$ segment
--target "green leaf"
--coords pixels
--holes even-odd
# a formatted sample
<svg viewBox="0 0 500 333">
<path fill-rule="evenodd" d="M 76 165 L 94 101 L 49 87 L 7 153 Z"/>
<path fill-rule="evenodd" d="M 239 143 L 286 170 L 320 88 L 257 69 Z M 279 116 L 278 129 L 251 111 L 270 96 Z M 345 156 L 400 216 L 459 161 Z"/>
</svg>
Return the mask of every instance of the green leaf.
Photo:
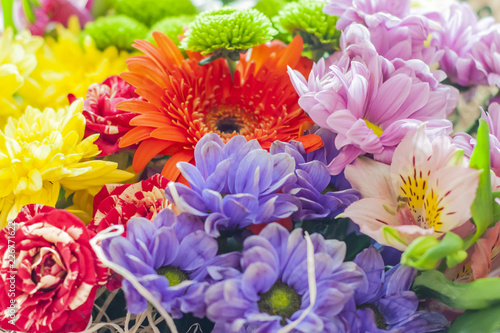
<svg viewBox="0 0 500 333">
<path fill-rule="evenodd" d="M 22 7 L 27 19 L 32 23 L 34 22 L 36 18 L 33 12 L 32 6 L 35 5 L 29 0 L 22 0 Z"/>
<path fill-rule="evenodd" d="M 479 185 L 476 193 L 476 197 L 471 207 L 472 218 L 476 227 L 476 234 L 466 240 L 464 251 L 465 250 L 470 247 L 484 232 L 493 222 L 493 213 L 492 206 L 494 202 L 491 190 L 490 169 L 490 155 L 489 132 L 488 125 L 485 120 L 481 119 L 480 118 L 477 137 L 477 143 L 473 151 L 470 161 L 470 167 L 482 171 L 479 178 Z"/>
<path fill-rule="evenodd" d="M 457 309 L 476 310 L 486 308 L 495 305 L 500 305 L 500 278 L 489 278 L 481 279 L 468 283 L 458 283 L 448 280 L 441 272 L 434 270 L 429 270 L 422 273 L 415 278 L 412 288 L 419 298 L 433 298 L 445 304 Z"/>
<path fill-rule="evenodd" d="M 17 31 L 14 23 L 13 16 L 13 8 L 14 0 L 1 0 L 1 5 L 3 13 L 4 26 L 4 30 L 5 30 L 9 27 L 11 27 L 15 33 Z"/>
<path fill-rule="evenodd" d="M 448 332 L 451 333 L 474 333 L 478 332 L 485 333 L 490 333 L 497 332 L 500 327 L 500 305 L 498 305 L 493 307 L 486 309 L 478 311 L 469 310 L 464 313 L 456 319 L 455 319 L 450 328 Z"/>
<path fill-rule="evenodd" d="M 500 221 L 500 205 L 497 203 L 496 203 L 494 199 L 500 198 L 500 191 L 495 191 L 497 192 L 492 192 L 492 196 L 493 202 L 492 200 L 493 214 L 493 222 L 491 226 L 492 228 L 496 223 L 498 221 Z"/>
</svg>

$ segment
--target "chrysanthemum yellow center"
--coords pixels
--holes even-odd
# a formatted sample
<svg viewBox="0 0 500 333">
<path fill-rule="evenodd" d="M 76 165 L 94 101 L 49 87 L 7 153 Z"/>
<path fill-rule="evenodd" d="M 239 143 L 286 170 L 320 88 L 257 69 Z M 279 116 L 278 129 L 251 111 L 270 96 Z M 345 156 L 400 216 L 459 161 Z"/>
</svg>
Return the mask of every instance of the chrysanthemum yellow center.
<svg viewBox="0 0 500 333">
<path fill-rule="evenodd" d="M 209 130 L 217 133 L 222 137 L 230 137 L 235 134 L 246 135 L 253 133 L 256 126 L 256 120 L 254 115 L 255 114 L 237 106 L 226 105 L 222 105 L 213 108 L 208 111 L 205 117 L 205 122 Z"/>
<path fill-rule="evenodd" d="M 162 266 L 157 270 L 157 274 L 165 276 L 168 280 L 169 282 L 169 286 L 171 287 L 175 286 L 188 279 L 188 277 L 187 273 L 176 267 L 170 266 Z"/>
<path fill-rule="evenodd" d="M 294 313 L 300 309 L 301 305 L 301 296 L 291 287 L 281 282 L 276 282 L 267 292 L 261 294 L 261 298 L 258 302 L 259 311 L 267 313 L 271 315 L 277 315 L 282 317 L 282 325 L 286 324 L 286 319 L 291 317 Z"/>
<path fill-rule="evenodd" d="M 364 119 L 365 122 L 367 127 L 373 131 L 375 135 L 377 135 L 379 137 L 383 134 L 383 130 L 378 126 L 374 124 L 368 120 Z"/>
<path fill-rule="evenodd" d="M 429 47 L 433 38 L 433 35 L 431 34 L 429 34 L 427 38 L 424 42 L 424 47 Z"/>
</svg>

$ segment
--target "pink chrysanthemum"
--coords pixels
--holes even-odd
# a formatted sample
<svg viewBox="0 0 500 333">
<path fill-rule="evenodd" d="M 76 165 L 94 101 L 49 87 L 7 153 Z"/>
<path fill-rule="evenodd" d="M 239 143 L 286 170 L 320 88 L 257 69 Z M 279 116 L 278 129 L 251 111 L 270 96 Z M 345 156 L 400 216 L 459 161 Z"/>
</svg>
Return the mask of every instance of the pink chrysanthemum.
<svg viewBox="0 0 500 333">
<path fill-rule="evenodd" d="M 334 143 L 341 152 L 329 165 L 330 172 L 335 175 L 339 173 L 358 156 L 371 153 L 376 160 L 390 162 L 394 150 L 410 128 L 416 128 L 423 122 L 427 122 L 427 130 L 435 134 L 450 134 L 452 124 L 444 118 L 457 106 L 458 92 L 455 88 L 438 83 L 444 78 L 443 72 L 431 72 L 426 64 L 418 60 L 404 61 L 400 59 L 389 61 L 378 54 L 366 36 L 370 34 L 364 26 L 354 24 L 347 28 L 341 38 L 342 56 L 331 66 L 327 69 L 324 61 L 320 60 L 313 68 L 308 81 L 296 71 L 289 70 L 290 77 L 300 97 L 299 104 L 320 127 L 328 128 L 338 134 Z"/>
</svg>

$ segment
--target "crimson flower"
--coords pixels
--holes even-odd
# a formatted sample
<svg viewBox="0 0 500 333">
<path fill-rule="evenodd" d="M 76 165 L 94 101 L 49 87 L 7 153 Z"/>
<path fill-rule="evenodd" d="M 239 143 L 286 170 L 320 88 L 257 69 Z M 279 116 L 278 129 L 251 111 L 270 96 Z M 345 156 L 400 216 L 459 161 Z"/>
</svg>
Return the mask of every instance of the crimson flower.
<svg viewBox="0 0 500 333">
<path fill-rule="evenodd" d="M 67 211 L 41 205 L 33 204 L 24 207 L 12 225 L 0 230 L 0 255 L 4 259 L 0 268 L 0 325 L 3 329 L 22 332 L 39 333 L 49 332 L 54 333 L 79 332 L 85 329 L 90 319 L 97 287 L 106 283 L 108 269 L 98 261 L 89 243 L 94 233 L 86 228 L 83 222 Z M 14 312 L 17 318 L 14 323 L 11 316 Z"/>
</svg>

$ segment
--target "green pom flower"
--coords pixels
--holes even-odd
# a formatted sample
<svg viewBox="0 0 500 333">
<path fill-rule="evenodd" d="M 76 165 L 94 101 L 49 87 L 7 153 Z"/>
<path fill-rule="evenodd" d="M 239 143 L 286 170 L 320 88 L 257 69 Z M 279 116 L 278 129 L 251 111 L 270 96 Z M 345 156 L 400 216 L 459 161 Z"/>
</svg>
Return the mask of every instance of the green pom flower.
<svg viewBox="0 0 500 333">
<path fill-rule="evenodd" d="M 190 0 L 115 0 L 115 9 L 118 14 L 124 14 L 137 20 L 150 27 L 155 23 L 166 17 L 170 17 L 182 15 L 196 15 L 196 9 Z"/>
<path fill-rule="evenodd" d="M 158 31 L 163 33 L 169 37 L 177 45 L 181 44 L 177 36 L 183 34 L 183 28 L 187 26 L 195 20 L 195 16 L 178 16 L 176 17 L 169 17 L 162 20 L 153 25 L 153 26 L 148 33 L 147 40 L 151 42 L 154 41 L 152 34 L 153 31 Z"/>
<path fill-rule="evenodd" d="M 239 59 L 238 52 L 242 52 L 254 46 L 270 41 L 277 32 L 272 26 L 271 22 L 265 15 L 254 9 L 242 9 L 240 10 L 229 7 L 206 12 L 198 15 L 193 23 L 191 23 L 186 33 L 186 37 L 181 43 L 184 49 L 195 51 L 201 51 L 202 54 L 208 54 L 213 53 L 216 55 L 220 54 L 233 60 Z"/>
<path fill-rule="evenodd" d="M 276 16 L 279 12 L 289 1 L 283 0 L 259 0 L 254 7 L 254 8 L 265 15 L 269 18 Z"/>
<path fill-rule="evenodd" d="M 287 4 L 273 19 L 276 27 L 283 33 L 299 34 L 303 39 L 306 44 L 308 44 L 311 50 L 316 50 L 321 49 L 332 53 L 334 49 L 338 49 L 338 43 L 340 36 L 340 31 L 336 30 L 335 26 L 337 21 L 337 17 L 331 16 L 322 12 L 326 2 L 322 0 L 302 0 L 300 1 Z"/>
<path fill-rule="evenodd" d="M 83 32 L 83 36 L 90 35 L 95 42 L 97 47 L 101 50 L 103 50 L 110 46 L 114 46 L 121 50 L 133 50 L 132 45 L 135 39 L 141 39 L 145 37 L 148 30 L 145 25 L 129 17 L 122 15 L 112 15 L 98 18 L 96 21 L 87 23 Z"/>
</svg>

